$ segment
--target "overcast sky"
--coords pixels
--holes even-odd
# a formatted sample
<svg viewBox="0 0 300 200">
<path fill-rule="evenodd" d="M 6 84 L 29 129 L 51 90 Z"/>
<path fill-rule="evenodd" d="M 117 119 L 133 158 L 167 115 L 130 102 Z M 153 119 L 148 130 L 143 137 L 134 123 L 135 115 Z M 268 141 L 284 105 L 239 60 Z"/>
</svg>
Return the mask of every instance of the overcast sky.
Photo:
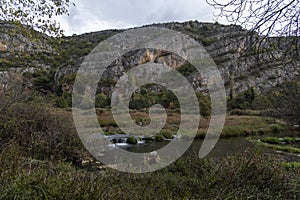
<svg viewBox="0 0 300 200">
<path fill-rule="evenodd" d="M 66 35 L 78 34 L 108 29 L 121 28 L 126 28 L 161 22 L 179 21 L 180 22 L 192 20 L 197 20 L 203 22 L 213 22 L 214 19 L 213 14 L 213 8 L 208 5 L 205 0 L 127 0 L 75 0 L 76 7 L 70 7 L 70 16 L 65 16 L 58 18 Z"/>
</svg>

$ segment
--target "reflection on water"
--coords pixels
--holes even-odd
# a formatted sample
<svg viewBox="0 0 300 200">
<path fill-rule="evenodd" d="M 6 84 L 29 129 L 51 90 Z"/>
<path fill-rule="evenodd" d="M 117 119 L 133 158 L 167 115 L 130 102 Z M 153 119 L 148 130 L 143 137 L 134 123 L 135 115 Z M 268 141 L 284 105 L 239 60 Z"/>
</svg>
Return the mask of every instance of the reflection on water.
<svg viewBox="0 0 300 200">
<path fill-rule="evenodd" d="M 249 148 L 253 148 L 254 146 L 253 144 L 249 142 L 246 138 L 240 138 L 233 138 L 225 139 L 221 138 L 214 147 L 212 151 L 209 154 L 209 156 L 224 156 L 228 154 L 238 153 L 239 152 L 244 151 Z M 169 143 L 171 141 L 165 141 L 163 142 L 156 142 L 146 143 L 134 145 L 120 146 L 122 148 L 127 151 L 138 153 L 151 152 L 159 149 L 163 147 Z M 198 155 L 198 153 L 203 142 L 204 141 L 200 139 L 196 139 L 185 154 L 186 156 L 189 155 L 193 154 L 194 155 Z M 178 142 L 178 144 L 180 144 L 180 140 L 176 140 L 173 142 Z"/>
<path fill-rule="evenodd" d="M 208 155 L 208 157 L 225 157 L 225 156 L 243 152 L 250 149 L 255 150 L 255 145 L 247 140 L 247 138 L 241 137 L 237 137 L 235 138 L 220 138 L 217 143 L 212 150 Z M 109 157 L 118 157 L 115 152 L 116 148 L 121 148 L 127 151 L 138 153 L 152 152 L 162 148 L 170 142 L 170 141 L 157 142 L 139 141 L 138 144 L 133 145 L 129 144 L 123 143 L 118 144 L 118 143 L 111 145 L 111 149 L 105 154 Z M 185 152 L 183 156 L 194 157 L 194 158 L 198 157 L 199 152 L 203 141 L 202 139 L 195 139 L 189 149 Z M 264 148 L 264 152 L 271 155 L 273 154 L 280 155 L 281 159 L 288 161 L 299 161 L 299 157 L 287 154 L 280 153 L 272 149 Z M 180 144 L 181 139 L 173 139 L 173 142 Z M 257 136 L 257 140 L 258 138 L 263 136 Z M 262 137 L 268 137 L 266 135 Z M 254 135 L 253 138 L 256 138 Z"/>
</svg>

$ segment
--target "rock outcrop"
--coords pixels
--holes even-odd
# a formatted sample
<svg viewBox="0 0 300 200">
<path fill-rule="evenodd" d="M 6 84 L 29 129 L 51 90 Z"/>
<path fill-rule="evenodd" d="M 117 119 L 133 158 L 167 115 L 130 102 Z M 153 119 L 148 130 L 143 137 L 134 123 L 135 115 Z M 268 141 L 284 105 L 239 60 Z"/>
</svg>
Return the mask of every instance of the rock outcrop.
<svg viewBox="0 0 300 200">
<path fill-rule="evenodd" d="M 148 25 L 153 26 L 168 28 L 188 35 L 204 46 L 204 47 L 214 60 L 218 67 L 224 80 L 227 93 L 239 93 L 246 90 L 250 87 L 254 87 L 256 91 L 264 93 L 277 86 L 287 81 L 299 79 L 300 67 L 299 60 L 295 60 L 288 57 L 282 58 L 283 52 L 273 46 L 278 43 L 279 38 L 269 38 L 265 39 L 257 52 L 247 46 L 252 42 L 251 38 L 260 36 L 255 35 L 250 38 L 249 36 L 250 32 L 238 26 L 232 25 L 221 25 L 217 23 L 202 23 L 195 21 L 180 23 L 171 23 Z M 62 85 L 62 92 L 71 92 L 74 79 L 76 73 L 85 56 L 102 41 L 113 35 L 123 31 L 124 30 L 111 30 L 72 36 L 63 38 L 58 42 L 53 42 L 55 39 L 36 32 L 36 40 L 33 35 L 28 36 L 21 33 L 7 34 L 19 29 L 10 24 L 0 23 L 0 65 L 3 71 L 10 69 L 24 69 L 28 68 L 32 69 L 57 69 L 54 77 L 56 85 Z M 183 60 L 169 53 L 153 49 L 145 49 L 129 53 L 118 59 L 109 66 L 103 76 L 106 80 L 104 84 L 99 85 L 98 92 L 110 95 L 114 85 L 120 76 L 130 68 L 149 62 L 163 63 L 184 73 L 196 91 L 200 92 L 205 91 L 206 79 L 203 75 L 189 69 L 188 64 Z M 285 44 L 280 48 L 292 48 L 293 44 Z M 72 81 L 69 77 L 73 77 Z"/>
</svg>

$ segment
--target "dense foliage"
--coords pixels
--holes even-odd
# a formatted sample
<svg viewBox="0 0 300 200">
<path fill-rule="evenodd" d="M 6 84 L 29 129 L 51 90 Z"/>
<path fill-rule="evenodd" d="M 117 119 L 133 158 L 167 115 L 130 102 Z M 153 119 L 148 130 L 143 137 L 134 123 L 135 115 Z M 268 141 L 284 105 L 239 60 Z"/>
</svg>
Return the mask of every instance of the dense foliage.
<svg viewBox="0 0 300 200">
<path fill-rule="evenodd" d="M 40 3 L 30 0 L 19 0 L 15 1 L 7 0 L 2 0 L 0 3 L 0 20 L 7 21 L 11 21 L 17 24 L 22 24 L 42 31 L 47 33 L 59 35 L 62 34 L 62 30 L 60 29 L 60 25 L 54 18 L 54 16 L 68 15 L 68 7 L 75 4 L 67 0 L 45 0 Z"/>
</svg>

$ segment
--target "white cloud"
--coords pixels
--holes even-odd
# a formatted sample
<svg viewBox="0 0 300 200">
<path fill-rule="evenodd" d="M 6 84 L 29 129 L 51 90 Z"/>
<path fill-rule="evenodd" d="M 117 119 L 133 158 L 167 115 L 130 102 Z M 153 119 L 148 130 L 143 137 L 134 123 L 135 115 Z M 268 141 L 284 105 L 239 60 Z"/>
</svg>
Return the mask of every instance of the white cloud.
<svg viewBox="0 0 300 200">
<path fill-rule="evenodd" d="M 65 31 L 66 35 L 78 34 L 83 33 L 108 29 L 122 28 L 126 28 L 154 23 L 176 21 L 186 21 L 191 20 L 206 21 L 213 21 L 213 8 L 207 5 L 205 0 L 154 0 L 150 1 L 142 0 L 84 0 L 75 0 L 76 6 L 70 9 L 70 16 L 59 17 L 58 19 Z"/>
</svg>

